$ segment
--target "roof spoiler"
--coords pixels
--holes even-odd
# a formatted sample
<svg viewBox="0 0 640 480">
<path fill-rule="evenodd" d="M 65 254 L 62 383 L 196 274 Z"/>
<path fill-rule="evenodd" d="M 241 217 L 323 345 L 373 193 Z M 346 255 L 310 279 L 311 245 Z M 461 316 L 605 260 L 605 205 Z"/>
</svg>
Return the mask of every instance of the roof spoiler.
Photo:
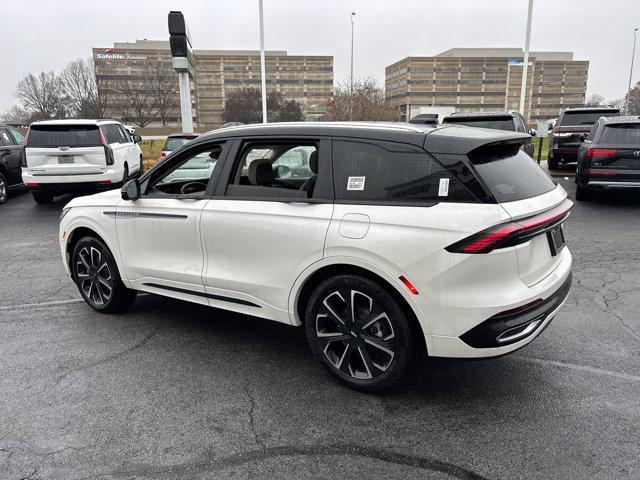
<svg viewBox="0 0 640 480">
<path fill-rule="evenodd" d="M 525 142 L 527 138 L 523 139 L 518 138 L 516 139 L 507 139 L 485 144 L 474 149 L 467 154 L 468 157 L 473 164 L 485 163 L 507 157 L 514 156 Z"/>
<path fill-rule="evenodd" d="M 467 155 L 479 149 L 484 148 L 492 149 L 503 148 L 516 149 L 530 140 L 531 136 L 525 133 L 501 131 L 471 127 L 463 127 L 452 124 L 447 124 L 429 133 L 425 136 L 424 147 L 428 152 L 433 153 Z"/>
</svg>

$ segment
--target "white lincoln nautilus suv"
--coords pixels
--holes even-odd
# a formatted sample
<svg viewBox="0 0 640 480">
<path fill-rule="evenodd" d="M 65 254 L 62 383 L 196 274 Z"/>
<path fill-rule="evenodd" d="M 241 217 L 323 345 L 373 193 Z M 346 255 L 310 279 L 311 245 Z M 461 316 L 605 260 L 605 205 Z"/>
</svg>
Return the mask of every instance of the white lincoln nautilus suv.
<svg viewBox="0 0 640 480">
<path fill-rule="evenodd" d="M 201 136 L 168 155 L 142 176 L 125 184 L 121 191 L 109 191 L 72 200 L 61 212 L 60 245 L 64 264 L 86 302 L 98 312 L 117 312 L 132 302 L 139 290 L 304 327 L 312 350 L 322 365 L 350 387 L 373 390 L 390 386 L 404 375 L 418 352 L 432 356 L 470 358 L 504 355 L 529 343 L 543 331 L 564 303 L 570 289 L 572 257 L 565 244 L 562 225 L 574 204 L 565 191 L 520 149 L 530 136 L 520 133 L 456 126 L 361 123 L 285 123 L 226 128 Z"/>
</svg>

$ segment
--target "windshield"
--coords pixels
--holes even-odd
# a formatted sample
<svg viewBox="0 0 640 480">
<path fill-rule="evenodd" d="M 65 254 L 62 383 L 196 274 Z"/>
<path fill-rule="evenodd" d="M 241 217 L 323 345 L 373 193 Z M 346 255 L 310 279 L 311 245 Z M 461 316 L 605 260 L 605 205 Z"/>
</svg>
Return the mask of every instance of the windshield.
<svg viewBox="0 0 640 480">
<path fill-rule="evenodd" d="M 169 137 L 166 141 L 165 145 L 163 149 L 165 151 L 173 151 L 184 145 L 193 139 L 192 138 L 176 137 Z"/>
<path fill-rule="evenodd" d="M 602 116 L 608 117 L 615 116 L 619 116 L 619 111 L 615 110 L 601 110 L 597 111 L 588 111 L 584 112 L 580 111 L 572 112 L 565 112 L 562 116 L 558 124 L 558 125 L 563 126 L 569 125 L 573 126 L 584 125 L 592 125 Z"/>
<path fill-rule="evenodd" d="M 457 125 L 461 125 L 479 128 L 483 128 L 507 131 L 515 131 L 515 125 L 513 120 L 511 117 L 493 118 L 468 118 L 470 117 L 460 118 L 451 117 L 451 118 L 444 119 L 443 123 L 454 123 Z"/>
<path fill-rule="evenodd" d="M 28 139 L 28 147 L 57 147 L 62 146 L 75 147 L 102 146 L 99 130 L 97 125 L 33 125 L 30 129 Z"/>
<path fill-rule="evenodd" d="M 624 145 L 640 145 L 640 123 L 634 124 L 617 124 L 605 126 L 598 141 L 600 143 L 608 143 Z"/>
</svg>

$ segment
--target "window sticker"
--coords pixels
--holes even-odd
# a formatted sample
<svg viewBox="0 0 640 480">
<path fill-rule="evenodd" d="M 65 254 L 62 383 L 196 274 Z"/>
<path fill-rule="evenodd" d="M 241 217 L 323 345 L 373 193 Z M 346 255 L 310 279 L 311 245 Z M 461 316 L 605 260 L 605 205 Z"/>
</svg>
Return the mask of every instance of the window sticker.
<svg viewBox="0 0 640 480">
<path fill-rule="evenodd" d="M 443 197 L 444 197 L 448 196 L 449 186 L 449 178 L 440 178 L 439 183 L 439 185 L 438 196 Z"/>
<path fill-rule="evenodd" d="M 362 176 L 349 176 L 348 179 L 347 190 L 350 191 L 363 191 L 365 186 L 365 181 L 366 177 Z"/>
</svg>

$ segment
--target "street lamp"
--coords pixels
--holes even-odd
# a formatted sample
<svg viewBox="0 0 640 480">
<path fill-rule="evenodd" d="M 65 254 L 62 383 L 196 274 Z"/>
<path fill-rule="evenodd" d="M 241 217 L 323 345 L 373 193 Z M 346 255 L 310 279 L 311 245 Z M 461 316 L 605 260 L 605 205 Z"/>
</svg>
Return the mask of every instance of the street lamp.
<svg viewBox="0 0 640 480">
<path fill-rule="evenodd" d="M 353 64 L 354 42 L 354 18 L 356 14 L 355 12 L 352 12 L 350 17 L 351 25 L 351 44 L 350 67 L 350 91 L 349 112 L 350 120 L 354 119 L 353 118 Z"/>
<path fill-rule="evenodd" d="M 261 78 L 262 100 L 262 113 L 263 123 L 267 123 L 267 106 L 266 77 L 265 55 L 264 40 L 264 30 L 263 7 L 263 0 L 259 0 L 259 11 L 260 33 L 260 49 L 261 71 Z"/>
<path fill-rule="evenodd" d="M 628 89 L 626 97 L 625 108 L 625 114 L 628 115 L 629 113 L 629 105 L 630 95 L 632 80 L 635 53 L 636 43 L 638 28 L 634 28 L 634 40 L 631 61 L 630 74 L 629 76 Z"/>
<path fill-rule="evenodd" d="M 527 27 L 526 31 L 525 48 L 522 75 L 519 110 L 522 115 L 524 115 L 525 102 L 528 67 L 529 55 L 529 51 L 531 31 L 531 27 L 533 4 L 533 0 L 529 0 L 528 6 Z"/>
</svg>

